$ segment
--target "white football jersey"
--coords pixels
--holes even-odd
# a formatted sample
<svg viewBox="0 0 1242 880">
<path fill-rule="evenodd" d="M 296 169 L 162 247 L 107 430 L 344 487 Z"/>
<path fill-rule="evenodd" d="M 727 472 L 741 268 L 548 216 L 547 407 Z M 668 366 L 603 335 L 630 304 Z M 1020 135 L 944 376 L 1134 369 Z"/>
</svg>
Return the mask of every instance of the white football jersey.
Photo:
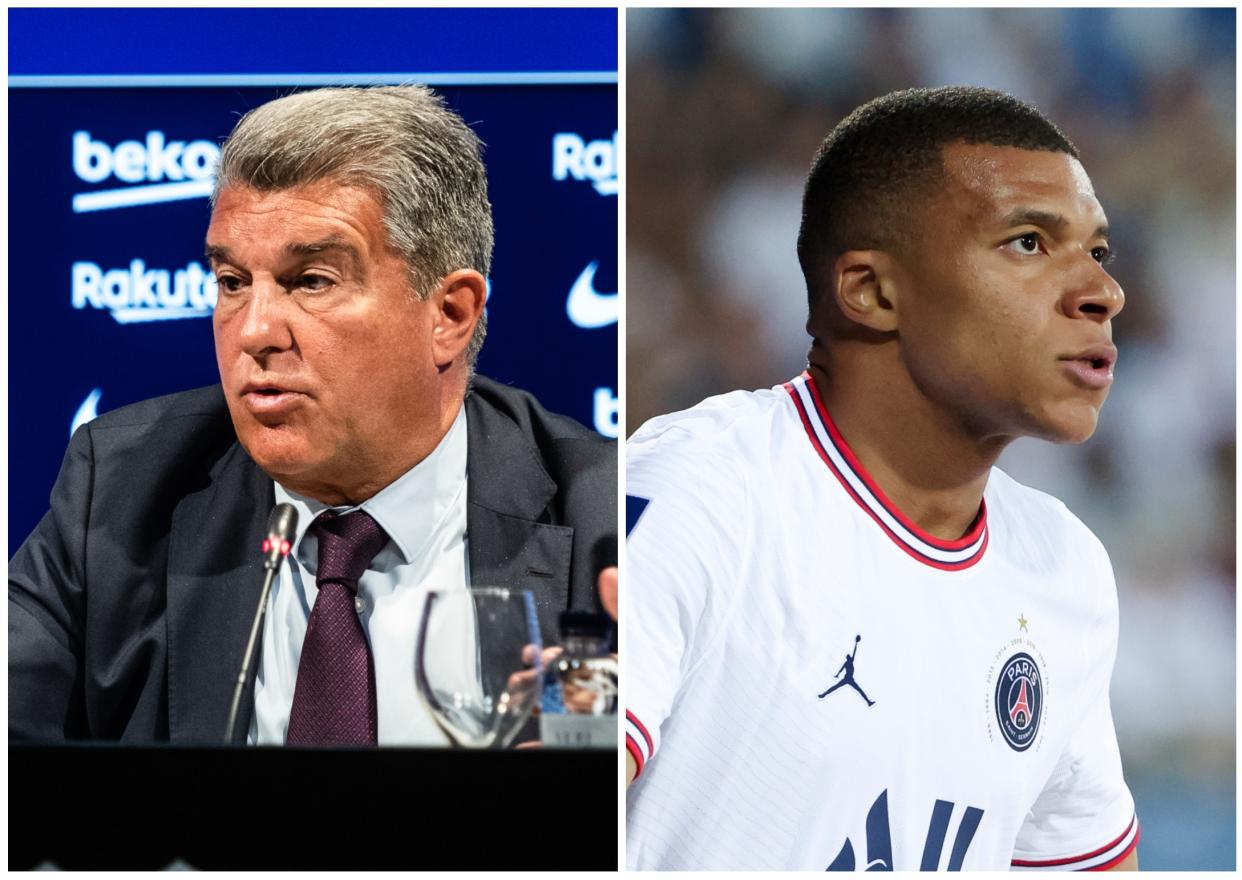
<svg viewBox="0 0 1242 880">
<path fill-rule="evenodd" d="M 974 527 L 961 540 L 942 541 L 921 530 L 892 505 L 844 443 L 806 373 L 781 388 L 724 395 L 645 424 L 627 443 L 627 747 L 641 770 L 628 794 L 626 861 L 631 870 L 909 870 L 1100 869 L 1117 863 L 1132 851 L 1140 837 L 1132 798 L 1124 782 L 1109 703 L 1109 685 L 1117 644 L 1118 611 L 1111 564 L 1099 540 L 1059 502 L 993 469 Z"/>
</svg>

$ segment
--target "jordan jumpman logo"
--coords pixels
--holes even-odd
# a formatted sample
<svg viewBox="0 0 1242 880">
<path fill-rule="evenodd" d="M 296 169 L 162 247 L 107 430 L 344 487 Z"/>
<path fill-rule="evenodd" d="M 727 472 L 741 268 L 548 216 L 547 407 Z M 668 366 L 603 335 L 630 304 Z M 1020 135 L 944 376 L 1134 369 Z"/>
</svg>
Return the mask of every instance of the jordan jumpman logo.
<svg viewBox="0 0 1242 880">
<path fill-rule="evenodd" d="M 834 691 L 845 685 L 853 687 L 867 703 L 869 707 L 874 705 L 875 701 L 870 700 L 854 679 L 854 662 L 861 636 L 856 635 L 853 653 L 846 656 L 843 664 L 834 677 L 839 678 L 844 671 L 845 677 L 839 682 L 818 695 L 821 700 Z"/>
</svg>

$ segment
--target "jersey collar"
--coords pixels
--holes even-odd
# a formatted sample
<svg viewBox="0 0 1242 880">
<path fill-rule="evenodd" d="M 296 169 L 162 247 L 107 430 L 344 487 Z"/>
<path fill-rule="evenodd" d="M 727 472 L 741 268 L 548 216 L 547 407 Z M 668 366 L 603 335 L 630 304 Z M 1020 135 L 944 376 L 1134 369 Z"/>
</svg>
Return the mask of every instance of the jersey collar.
<svg viewBox="0 0 1242 880">
<path fill-rule="evenodd" d="M 809 373 L 805 372 L 783 386 L 791 398 L 814 449 L 846 491 L 901 549 L 917 561 L 942 570 L 955 571 L 971 567 L 982 558 L 988 543 L 986 504 L 981 502 L 979 514 L 966 535 L 952 542 L 936 538 L 918 527 L 893 504 L 874 481 L 848 446 L 825 409 Z"/>
</svg>

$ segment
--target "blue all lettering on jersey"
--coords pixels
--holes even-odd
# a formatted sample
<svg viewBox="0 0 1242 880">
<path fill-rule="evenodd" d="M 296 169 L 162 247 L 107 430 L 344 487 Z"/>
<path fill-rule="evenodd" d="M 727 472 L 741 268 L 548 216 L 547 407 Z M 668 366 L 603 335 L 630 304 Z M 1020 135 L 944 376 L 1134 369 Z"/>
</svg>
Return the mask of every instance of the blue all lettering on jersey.
<svg viewBox="0 0 1242 880">
<path fill-rule="evenodd" d="M 886 788 L 879 796 L 869 810 L 866 821 L 867 863 L 865 871 L 893 871 L 891 837 Z M 847 838 L 840 852 L 826 870 L 831 871 L 855 871 L 855 857 L 851 841 Z"/>
<path fill-rule="evenodd" d="M 865 871 L 894 871 L 887 794 L 887 788 L 877 798 L 869 810 L 866 821 L 867 861 Z M 920 864 L 920 871 L 939 871 L 944 844 L 954 807 L 954 802 L 937 799 L 934 804 Z M 982 809 L 968 806 L 965 810 L 955 836 L 947 867 L 948 871 L 960 871 L 967 852 L 984 814 Z M 852 842 L 847 838 L 841 850 L 826 871 L 855 871 L 856 863 Z"/>
<path fill-rule="evenodd" d="M 626 534 L 627 538 L 637 523 L 650 501 L 650 499 L 640 497 L 626 494 Z"/>
<path fill-rule="evenodd" d="M 1027 750 L 1035 740 L 1042 715 L 1043 696 L 1042 675 L 1034 659 L 1028 653 L 1020 652 L 1011 657 L 1004 665 L 998 678 L 994 698 L 994 705 L 999 728 L 1006 741 L 1014 750 L 1019 752 Z"/>
</svg>

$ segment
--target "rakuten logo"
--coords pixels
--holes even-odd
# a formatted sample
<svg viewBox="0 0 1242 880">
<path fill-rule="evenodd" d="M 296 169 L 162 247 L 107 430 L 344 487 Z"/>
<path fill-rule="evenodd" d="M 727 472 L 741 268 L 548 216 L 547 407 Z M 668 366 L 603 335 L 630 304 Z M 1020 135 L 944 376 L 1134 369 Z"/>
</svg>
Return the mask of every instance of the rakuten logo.
<svg viewBox="0 0 1242 880">
<path fill-rule="evenodd" d="M 93 308 L 109 310 L 117 323 L 129 323 L 204 317 L 209 317 L 216 302 L 218 288 L 214 277 L 197 262 L 191 262 L 185 268 L 173 271 L 162 269 L 149 269 L 142 259 L 133 259 L 128 268 L 105 269 L 92 262 L 75 262 L 72 266 L 72 306 L 77 309 Z"/>
<path fill-rule="evenodd" d="M 76 194 L 73 198 L 73 210 L 78 213 L 204 197 L 210 194 L 220 149 L 210 141 L 168 141 L 163 131 L 148 131 L 144 143 L 134 140 L 124 141 L 113 147 L 102 141 L 94 140 L 87 130 L 73 133 L 73 169 L 78 178 L 88 183 L 101 183 L 113 177 L 124 183 L 141 185 Z"/>
<path fill-rule="evenodd" d="M 556 133 L 552 139 L 553 180 L 563 181 L 571 177 L 575 180 L 582 181 L 590 180 L 598 193 L 605 196 L 616 195 L 618 190 L 618 179 L 616 155 L 616 132 L 611 140 L 595 140 L 587 142 L 579 135 L 572 133 Z"/>
</svg>

